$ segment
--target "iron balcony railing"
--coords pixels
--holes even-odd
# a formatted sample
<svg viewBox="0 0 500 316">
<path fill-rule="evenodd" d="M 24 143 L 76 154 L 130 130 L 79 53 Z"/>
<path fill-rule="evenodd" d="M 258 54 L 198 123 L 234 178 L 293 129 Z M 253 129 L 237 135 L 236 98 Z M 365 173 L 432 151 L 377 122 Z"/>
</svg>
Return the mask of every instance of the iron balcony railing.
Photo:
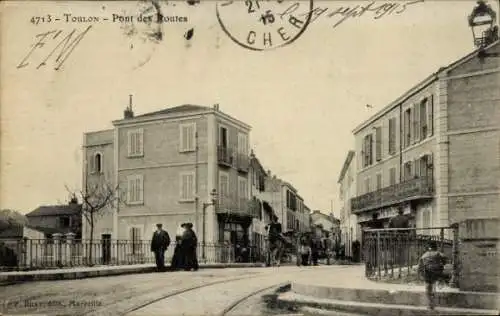
<svg viewBox="0 0 500 316">
<path fill-rule="evenodd" d="M 225 166 L 229 166 L 230 167 L 234 165 L 234 163 L 233 150 L 229 148 L 221 146 L 218 146 L 217 151 L 218 163 Z"/>
<path fill-rule="evenodd" d="M 390 205 L 409 200 L 421 198 L 430 198 L 433 194 L 433 177 L 419 177 L 390 186 L 368 193 L 355 197 L 351 199 L 351 208 L 354 213 Z"/>
<path fill-rule="evenodd" d="M 256 217 L 256 212 L 254 209 L 254 205 L 251 200 L 247 198 L 222 196 L 218 202 L 216 212 L 220 214 L 226 213 L 245 216 L 249 216 Z"/>
<path fill-rule="evenodd" d="M 62 240 L 36 239 L 18 240 L 20 239 L 7 240 L 3 239 L 0 243 L 0 270 L 32 270 L 71 267 L 103 265 L 126 265 L 155 263 L 154 253 L 150 252 L 151 241 L 147 240 L 76 240 L 66 241 Z M 242 262 L 235 251 L 236 246 L 223 243 L 206 243 L 203 248 L 203 243 L 199 243 L 197 249 L 199 263 L 227 263 Z M 247 247 L 248 251 L 246 262 L 258 262 L 263 249 L 257 249 L 258 245 L 251 245 Z M 176 242 L 172 242 L 165 254 L 166 265 L 171 262 Z"/>
<path fill-rule="evenodd" d="M 243 172 L 247 172 L 249 171 L 250 161 L 248 155 L 244 154 L 237 154 L 236 165 L 238 170 Z"/>
</svg>

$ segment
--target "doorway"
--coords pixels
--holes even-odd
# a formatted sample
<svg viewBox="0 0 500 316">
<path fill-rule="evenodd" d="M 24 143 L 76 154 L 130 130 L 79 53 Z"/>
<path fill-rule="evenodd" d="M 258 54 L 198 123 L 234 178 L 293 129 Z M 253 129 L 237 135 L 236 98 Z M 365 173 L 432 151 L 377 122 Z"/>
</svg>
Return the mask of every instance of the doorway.
<svg viewBox="0 0 500 316">
<path fill-rule="evenodd" d="M 102 264 L 109 264 L 111 260 L 111 234 L 103 234 L 101 235 L 102 249 Z"/>
</svg>

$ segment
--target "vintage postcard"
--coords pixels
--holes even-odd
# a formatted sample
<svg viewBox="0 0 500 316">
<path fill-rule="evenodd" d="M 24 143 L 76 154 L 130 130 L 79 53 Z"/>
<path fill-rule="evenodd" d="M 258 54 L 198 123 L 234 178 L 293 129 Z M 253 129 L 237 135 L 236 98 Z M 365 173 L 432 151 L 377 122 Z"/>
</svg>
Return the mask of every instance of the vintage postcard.
<svg viewBox="0 0 500 316">
<path fill-rule="evenodd" d="M 1 0 L 0 4 L 0 315 L 462 315 L 499 315 L 500 307 L 498 259 L 500 200 L 500 87 L 499 0 L 224 0 L 32 1 Z"/>
</svg>

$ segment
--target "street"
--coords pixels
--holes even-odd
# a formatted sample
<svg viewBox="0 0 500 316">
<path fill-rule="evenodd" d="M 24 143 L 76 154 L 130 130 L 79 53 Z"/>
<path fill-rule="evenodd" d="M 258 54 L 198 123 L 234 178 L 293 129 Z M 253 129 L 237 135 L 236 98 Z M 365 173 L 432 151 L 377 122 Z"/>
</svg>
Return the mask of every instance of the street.
<svg viewBox="0 0 500 316">
<path fill-rule="evenodd" d="M 225 308 L 255 291 L 292 280 L 296 273 L 314 273 L 315 268 L 284 267 L 278 268 L 246 268 L 206 269 L 195 272 L 169 272 L 73 280 L 36 282 L 0 287 L 0 306 L 2 313 L 17 315 L 32 313 L 51 315 L 115 315 L 119 314 L 140 315 L 177 315 L 181 313 L 188 315 L 211 315 L 223 312 Z M 192 289 L 200 286 L 204 287 Z"/>
</svg>

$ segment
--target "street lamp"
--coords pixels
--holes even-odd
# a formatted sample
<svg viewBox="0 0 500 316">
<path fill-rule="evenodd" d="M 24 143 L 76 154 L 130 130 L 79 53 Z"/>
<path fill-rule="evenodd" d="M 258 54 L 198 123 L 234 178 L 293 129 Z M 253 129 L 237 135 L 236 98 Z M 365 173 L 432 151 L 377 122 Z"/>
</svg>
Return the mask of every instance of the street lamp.
<svg viewBox="0 0 500 316">
<path fill-rule="evenodd" d="M 211 201 L 207 203 L 205 202 L 204 201 L 202 211 L 203 219 L 202 217 L 203 233 L 203 238 L 202 255 L 202 259 L 205 260 L 205 256 L 206 232 L 206 208 L 209 206 L 213 205 L 215 206 L 217 202 L 217 192 L 214 188 L 210 193 L 211 199 Z"/>
<path fill-rule="evenodd" d="M 490 7 L 492 6 L 486 4 L 484 0 L 479 0 L 469 16 L 468 17 L 468 23 L 471 28 L 474 42 L 474 44 L 479 50 L 479 57 L 486 57 L 484 52 L 484 48 L 492 43 L 498 39 L 498 27 L 499 26 L 495 25 L 496 19 L 496 15 L 495 11 Z"/>
</svg>

